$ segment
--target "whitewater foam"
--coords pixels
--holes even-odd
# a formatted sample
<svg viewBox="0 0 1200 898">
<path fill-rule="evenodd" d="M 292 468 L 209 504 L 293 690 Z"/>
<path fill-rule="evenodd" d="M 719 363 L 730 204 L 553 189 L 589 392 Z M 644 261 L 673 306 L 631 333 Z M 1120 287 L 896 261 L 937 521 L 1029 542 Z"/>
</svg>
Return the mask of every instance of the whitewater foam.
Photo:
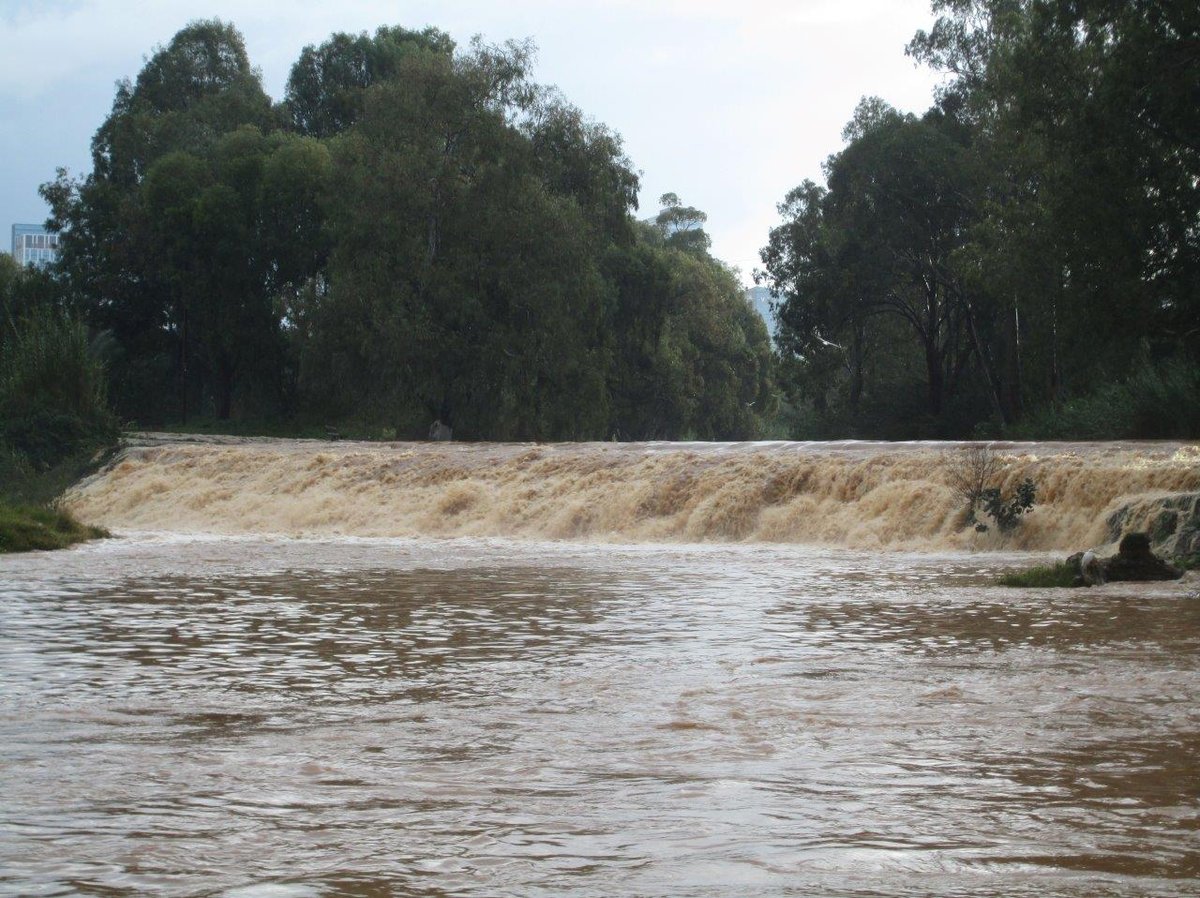
<svg viewBox="0 0 1200 898">
<path fill-rule="evenodd" d="M 1038 504 L 1011 537 L 964 527 L 962 502 L 950 484 L 950 470 L 965 444 L 929 443 L 595 443 L 575 444 L 335 443 L 293 440 L 201 440 L 152 437 L 137 440 L 103 471 L 69 491 L 64 503 L 82 520 L 117 530 L 312 536 L 413 537 L 483 537 L 620 542 L 749 542 L 825 544 L 867 549 L 952 550 L 992 548 L 1068 550 L 1106 542 L 1108 517 L 1129 502 L 1200 489 L 1200 446 L 1163 443 L 993 443 L 1003 467 L 1003 487 L 1009 491 L 1027 476 L 1038 485 Z"/>
</svg>

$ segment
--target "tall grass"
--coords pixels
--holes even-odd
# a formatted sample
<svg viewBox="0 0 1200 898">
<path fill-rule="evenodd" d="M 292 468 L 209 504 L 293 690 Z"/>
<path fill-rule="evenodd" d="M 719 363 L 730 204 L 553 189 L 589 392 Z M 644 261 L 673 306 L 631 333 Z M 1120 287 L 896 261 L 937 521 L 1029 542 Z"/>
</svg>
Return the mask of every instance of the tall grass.
<svg viewBox="0 0 1200 898">
<path fill-rule="evenodd" d="M 1000 576 L 996 581 L 998 585 L 1009 587 L 1030 588 L 1066 588 L 1081 585 L 1078 570 L 1064 561 L 1046 565 L 1038 566 L 1025 570 L 1010 571 Z"/>
<path fill-rule="evenodd" d="M 33 308 L 24 318 L 5 323 L 0 334 L 0 453 L 21 456 L 35 468 L 46 468 L 87 444 L 107 441 L 116 435 L 116 422 L 107 405 L 104 367 L 98 353 L 93 350 L 86 325 L 49 307 Z"/>
<path fill-rule="evenodd" d="M 39 308 L 7 328 L 0 346 L 0 409 L 18 415 L 49 409 L 65 414 L 73 414 L 89 422 L 108 418 L 103 364 L 91 348 L 88 332 L 85 324 L 47 308 Z"/>
</svg>

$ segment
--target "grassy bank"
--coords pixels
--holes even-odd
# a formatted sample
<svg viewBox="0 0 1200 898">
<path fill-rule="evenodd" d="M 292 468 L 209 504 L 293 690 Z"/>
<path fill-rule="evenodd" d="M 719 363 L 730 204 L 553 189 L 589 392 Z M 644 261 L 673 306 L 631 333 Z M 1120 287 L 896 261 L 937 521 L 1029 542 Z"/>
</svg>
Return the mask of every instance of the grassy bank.
<svg viewBox="0 0 1200 898">
<path fill-rule="evenodd" d="M 67 512 L 53 508 L 12 505 L 0 500 L 0 553 L 58 549 L 88 540 L 110 536 L 103 528 L 87 526 L 79 523 Z"/>
<path fill-rule="evenodd" d="M 109 536 L 108 531 L 79 523 L 67 512 L 54 506 L 57 498 L 72 484 L 94 472 L 109 460 L 119 447 L 93 445 L 80 449 L 47 468 L 40 470 L 0 443 L 0 553 L 63 548 L 87 540 Z"/>
</svg>

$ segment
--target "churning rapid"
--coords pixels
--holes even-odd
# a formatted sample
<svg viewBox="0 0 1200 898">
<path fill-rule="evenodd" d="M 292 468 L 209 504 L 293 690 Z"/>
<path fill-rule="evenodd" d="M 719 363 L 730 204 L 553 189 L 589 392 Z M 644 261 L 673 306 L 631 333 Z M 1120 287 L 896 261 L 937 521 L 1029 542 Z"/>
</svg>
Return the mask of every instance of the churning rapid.
<svg viewBox="0 0 1200 898">
<path fill-rule="evenodd" d="M 746 542 L 823 544 L 867 549 L 948 550 L 990 548 L 1003 542 L 994 529 L 982 534 L 964 525 L 963 502 L 950 483 L 965 444 L 856 442 L 699 444 L 387 444 L 147 437 L 135 441 L 110 466 L 69 493 L 66 505 L 83 520 L 116 530 L 380 537 L 456 536 L 642 542 Z M 1037 485 L 1037 505 L 1004 546 L 1017 549 L 1068 550 L 1111 542 L 1116 519 L 1125 530 L 1152 527 L 1165 495 L 1200 490 L 1200 446 L 1162 443 L 992 443 L 1001 463 L 1005 491 L 1029 477 Z"/>
</svg>

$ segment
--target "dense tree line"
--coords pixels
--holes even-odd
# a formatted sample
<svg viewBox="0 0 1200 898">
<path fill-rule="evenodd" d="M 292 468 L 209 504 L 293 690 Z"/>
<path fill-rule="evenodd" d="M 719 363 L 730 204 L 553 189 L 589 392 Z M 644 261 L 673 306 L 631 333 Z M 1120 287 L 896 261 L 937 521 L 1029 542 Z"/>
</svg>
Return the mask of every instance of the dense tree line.
<svg viewBox="0 0 1200 898">
<path fill-rule="evenodd" d="M 638 178 L 616 135 L 531 78 L 531 46 L 515 43 L 459 47 L 442 31 L 381 28 L 373 34 L 339 34 L 300 53 L 279 104 L 268 98 L 235 27 L 217 20 L 192 23 L 154 53 L 134 80 L 122 84 L 92 143 L 93 170 L 79 180 L 64 173 L 42 189 L 63 239 L 54 301 L 108 339 L 109 394 L 121 418 L 151 424 L 206 416 L 346 424 L 404 438 L 424 435 L 434 418 L 453 427 L 456 437 L 489 439 L 746 438 L 759 434 L 773 397 L 770 340 L 730 270 L 709 255 L 702 214 L 668 194 L 661 215 L 645 223 L 635 217 Z"/>
<path fill-rule="evenodd" d="M 934 106 L 920 116 L 902 113 L 873 98 L 862 101 L 845 132 L 846 147 L 827 161 L 825 185 L 805 181 L 779 205 L 784 222 L 771 232 L 760 277 L 778 295 L 779 342 L 795 427 L 816 434 L 910 437 L 1005 433 L 1044 436 L 1193 436 L 1200 431 L 1200 45 L 1200 7 L 1170 0 L 1118 3 L 1096 0 L 935 0 L 936 24 L 915 36 L 907 52 L 949 76 Z"/>
</svg>

